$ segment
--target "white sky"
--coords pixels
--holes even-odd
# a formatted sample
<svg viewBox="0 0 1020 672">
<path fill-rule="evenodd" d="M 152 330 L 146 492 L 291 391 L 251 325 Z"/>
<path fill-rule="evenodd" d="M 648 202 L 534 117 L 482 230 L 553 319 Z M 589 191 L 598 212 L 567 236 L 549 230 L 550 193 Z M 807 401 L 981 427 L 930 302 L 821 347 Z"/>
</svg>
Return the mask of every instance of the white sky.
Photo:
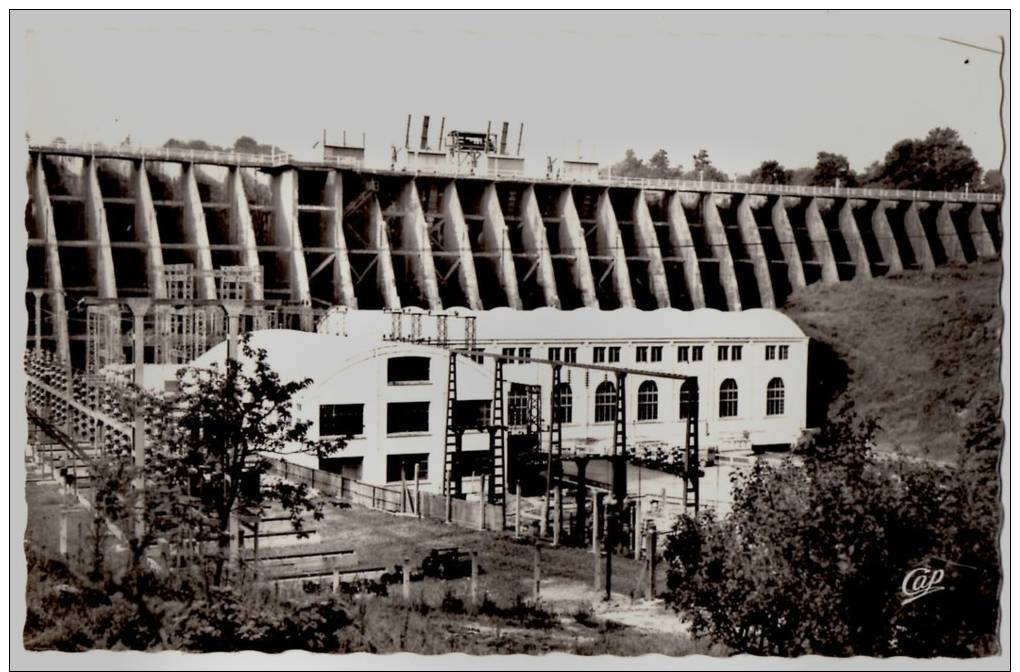
<svg viewBox="0 0 1020 672">
<path fill-rule="evenodd" d="M 546 155 L 573 159 L 580 143 L 583 157 L 606 163 L 620 159 L 629 146 L 645 158 L 661 146 L 688 169 L 695 150 L 706 147 L 717 166 L 730 173 L 747 173 L 762 160 L 774 158 L 789 167 L 812 165 L 819 149 L 846 154 L 855 169 L 862 169 L 901 138 L 924 136 L 934 125 L 956 127 L 985 168 L 997 167 L 1001 145 L 998 123 L 998 55 L 937 40 L 941 35 L 998 49 L 997 34 L 1009 32 L 1007 11 L 958 13 L 735 12 L 531 13 L 390 11 L 370 13 L 127 13 L 15 12 L 12 26 L 15 129 L 29 132 L 34 143 L 52 140 L 119 142 L 129 134 L 135 144 L 157 146 L 172 137 L 229 145 L 242 133 L 277 144 L 305 158 L 316 158 L 323 127 L 331 129 L 331 142 L 346 128 L 349 141 L 367 133 L 369 163 L 388 164 L 390 144 L 402 144 L 407 113 L 413 113 L 412 144 L 418 141 L 421 114 L 431 114 L 433 145 L 441 116 L 447 116 L 446 129 L 484 130 L 487 121 L 510 121 L 512 144 L 522 120 L 529 173 L 542 171 Z"/>
</svg>

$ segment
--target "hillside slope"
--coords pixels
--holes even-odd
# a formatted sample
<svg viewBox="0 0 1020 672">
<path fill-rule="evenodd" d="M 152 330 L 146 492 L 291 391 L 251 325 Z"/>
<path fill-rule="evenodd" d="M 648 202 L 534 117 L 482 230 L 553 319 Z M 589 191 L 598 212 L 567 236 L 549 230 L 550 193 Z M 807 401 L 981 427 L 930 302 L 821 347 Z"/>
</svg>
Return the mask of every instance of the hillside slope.
<svg viewBox="0 0 1020 672">
<path fill-rule="evenodd" d="M 882 427 L 879 439 L 883 445 L 938 457 L 954 455 L 964 431 L 981 401 L 1000 398 L 1000 342 L 1003 316 L 999 303 L 1000 262 L 996 261 L 942 268 L 932 272 L 909 272 L 897 277 L 824 286 L 817 283 L 794 294 L 783 309 L 812 339 L 810 421 L 819 423 L 827 410 L 831 415 L 847 400 L 852 400 L 859 415 L 876 417 Z"/>
</svg>

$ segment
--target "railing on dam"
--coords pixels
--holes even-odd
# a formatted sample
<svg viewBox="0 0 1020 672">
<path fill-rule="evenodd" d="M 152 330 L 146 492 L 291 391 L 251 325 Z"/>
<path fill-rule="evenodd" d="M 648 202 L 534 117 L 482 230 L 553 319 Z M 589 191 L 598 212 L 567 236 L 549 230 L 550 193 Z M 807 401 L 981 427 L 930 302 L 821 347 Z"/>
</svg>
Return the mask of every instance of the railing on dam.
<svg viewBox="0 0 1020 672">
<path fill-rule="evenodd" d="M 166 161 L 252 167 L 272 167 L 288 165 L 294 161 L 292 155 L 284 152 L 256 153 L 233 152 L 174 147 L 148 148 L 127 145 L 110 146 L 99 143 L 88 143 L 72 144 L 59 143 L 47 145 L 30 145 L 30 152 L 74 156 L 84 156 L 114 159 Z"/>
<path fill-rule="evenodd" d="M 392 166 L 387 169 L 362 168 L 360 162 L 344 157 L 311 161 L 297 160 L 290 153 L 274 152 L 262 154 L 181 148 L 146 148 L 126 145 L 108 146 L 101 143 L 30 145 L 30 152 L 71 156 L 88 156 L 100 158 L 200 163 L 230 166 L 273 168 L 288 166 L 331 167 L 363 170 L 386 174 L 491 180 L 496 181 L 523 181 L 553 184 L 586 184 L 596 186 L 642 189 L 654 191 L 682 191 L 803 197 L 874 199 L 910 201 L 948 201 L 982 203 L 1000 203 L 1003 194 L 962 191 L 942 191 L 795 185 L 644 178 L 604 175 L 566 177 L 551 174 L 531 175 L 515 171 L 473 168 L 452 162 L 426 167 Z"/>
</svg>

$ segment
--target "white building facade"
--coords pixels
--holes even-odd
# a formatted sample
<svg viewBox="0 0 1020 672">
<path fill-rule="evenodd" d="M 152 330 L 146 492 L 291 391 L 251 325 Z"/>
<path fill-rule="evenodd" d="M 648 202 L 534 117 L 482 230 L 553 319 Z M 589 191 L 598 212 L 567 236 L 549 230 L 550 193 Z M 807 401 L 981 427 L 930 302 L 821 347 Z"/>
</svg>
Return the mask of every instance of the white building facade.
<svg viewBox="0 0 1020 672">
<path fill-rule="evenodd" d="M 475 318 L 475 349 L 495 354 L 561 363 L 561 386 L 552 394 L 552 365 L 542 361 L 508 363 L 504 367 L 504 420 L 510 434 L 520 433 L 528 386 L 539 386 L 544 426 L 555 411 L 562 420 L 563 449 L 608 455 L 612 448 L 618 377 L 615 372 L 586 369 L 571 364 L 591 364 L 629 370 L 625 382 L 628 450 L 634 454 L 683 445 L 688 415 L 697 404 L 700 450 L 714 448 L 721 451 L 788 446 L 802 435 L 806 422 L 808 339 L 793 321 L 776 311 L 752 310 L 740 312 L 659 310 L 573 311 L 500 309 L 475 313 L 459 309 L 447 312 L 446 346 L 437 345 L 438 316 L 403 314 L 400 337 L 411 335 L 411 319 L 419 320 L 415 333 L 422 341 L 394 340 L 394 316 L 375 311 L 352 311 L 314 333 L 281 330 L 254 332 L 251 345 L 266 349 L 270 364 L 284 380 L 312 379 L 313 383 L 298 396 L 296 416 L 311 421 L 313 437 L 347 436 L 347 445 L 337 458 L 320 460 L 312 455 L 289 455 L 294 462 L 335 471 L 368 484 L 383 485 L 414 478 L 415 464 L 424 489 L 441 492 L 445 450 L 450 348 L 467 348 L 466 318 Z M 457 411 L 482 418 L 491 413 L 495 360 L 457 356 Z M 463 434 L 462 447 L 467 473 L 482 473 L 488 463 L 489 433 L 470 429 Z M 205 367 L 224 359 L 227 347 L 222 343 L 194 362 Z M 694 398 L 690 382 L 656 377 L 653 372 L 679 373 L 697 380 L 699 395 Z M 547 432 L 539 437 L 546 446 Z"/>
</svg>

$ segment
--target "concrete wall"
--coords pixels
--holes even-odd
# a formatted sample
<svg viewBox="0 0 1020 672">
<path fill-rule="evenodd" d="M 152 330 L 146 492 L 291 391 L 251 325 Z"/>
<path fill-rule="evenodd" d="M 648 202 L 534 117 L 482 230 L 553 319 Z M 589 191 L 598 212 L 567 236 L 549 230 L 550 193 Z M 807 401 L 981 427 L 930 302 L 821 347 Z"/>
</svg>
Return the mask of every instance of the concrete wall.
<svg viewBox="0 0 1020 672">
<path fill-rule="evenodd" d="M 580 195 L 569 183 L 543 185 L 538 195 L 530 184 L 506 186 L 520 196 L 522 253 L 532 258 L 519 274 L 495 182 L 463 175 L 445 183 L 439 245 L 445 255 L 455 255 L 445 282 L 457 282 L 468 306 L 486 308 L 478 286 L 478 259 L 485 256 L 508 305 L 522 309 L 521 282 L 525 269 L 540 288 L 539 304 L 557 306 L 562 292 L 585 306 L 596 305 L 607 290 L 610 305 L 635 306 L 634 285 L 647 287 L 656 306 L 670 305 L 670 287 L 680 285 L 666 273 L 681 273 L 694 308 L 706 305 L 703 264 L 717 264 L 722 298 L 730 311 L 742 307 L 736 271 L 719 207 L 722 199 L 737 198 L 736 219 L 763 305 L 773 306 L 780 294 L 771 287 L 771 266 L 781 261 L 794 292 L 811 281 L 838 282 L 838 263 L 852 262 L 856 279 L 903 272 L 906 259 L 912 268 L 930 269 L 941 263 L 998 257 L 999 206 L 967 194 L 912 194 L 895 201 L 889 194 L 861 192 L 834 198 L 805 194 L 750 195 L 664 189 L 661 196 L 663 222 L 655 222 L 649 207 L 661 197 L 629 187 L 600 187 L 592 212 L 579 213 Z M 160 297 L 163 260 L 186 258 L 201 272 L 226 263 L 263 267 L 274 297 L 310 303 L 309 271 L 298 221 L 297 187 L 303 168 L 221 167 L 227 177 L 211 186 L 214 196 L 205 196 L 213 170 L 201 164 L 118 158 L 119 165 L 135 161 L 128 195 L 134 206 L 134 239 L 112 243 L 97 168 L 100 157 L 45 158 L 34 153 L 29 187 L 33 205 L 28 215 L 36 235 L 29 244 L 45 250 L 32 258 L 34 277 L 46 277 L 50 289 L 73 275 L 60 262 L 87 265 L 86 279 L 75 278 L 71 292 L 76 300 L 86 296 L 115 297 L 138 284 L 137 278 L 117 277 L 113 250 L 139 249 L 151 296 Z M 319 298 L 356 308 L 355 281 L 344 233 L 343 184 L 348 169 L 329 168 L 321 200 L 305 206 L 321 209 L 324 232 L 309 254 L 316 264 L 332 255 L 325 272 L 332 281 Z M 385 203 L 400 212 L 401 261 L 410 260 L 412 273 L 407 280 L 421 286 L 426 307 L 443 308 L 429 229 L 413 179 L 402 179 L 397 203 Z M 387 308 L 401 305 L 386 222 L 379 203 L 371 203 L 354 216 L 378 256 L 365 281 L 376 283 Z M 226 207 L 229 213 L 228 247 L 212 256 L 205 210 Z M 614 208 L 632 198 L 635 248 L 630 252 L 645 263 L 629 266 Z M 214 299 L 216 291 L 211 275 L 197 281 L 198 298 Z M 836 260 L 830 235 L 844 239 L 849 257 Z M 549 243 L 559 247 L 557 262 L 566 265 L 557 279 Z M 83 338 L 84 326 L 68 325 L 70 342 Z M 802 251 L 821 271 L 806 276 Z M 461 200 L 471 192 L 470 216 L 461 211 Z M 481 217 L 481 230 L 468 227 L 469 217 Z M 657 237 L 655 226 L 668 225 L 669 236 Z M 394 180 L 367 172 L 356 179 Z M 179 232 L 168 230 L 180 207 Z M 48 178 L 60 181 L 51 199 Z M 52 294 L 54 314 L 63 311 Z M 317 178 L 304 177 L 301 184 L 316 184 Z M 82 235 L 57 233 L 75 231 L 84 223 Z M 251 170 L 255 187 L 242 174 Z M 105 194 L 120 202 L 126 194 Z M 558 218 L 558 224 L 543 221 L 543 216 Z M 646 278 L 630 277 L 632 272 L 648 273 Z M 555 200 L 538 202 L 550 192 Z"/>
</svg>

